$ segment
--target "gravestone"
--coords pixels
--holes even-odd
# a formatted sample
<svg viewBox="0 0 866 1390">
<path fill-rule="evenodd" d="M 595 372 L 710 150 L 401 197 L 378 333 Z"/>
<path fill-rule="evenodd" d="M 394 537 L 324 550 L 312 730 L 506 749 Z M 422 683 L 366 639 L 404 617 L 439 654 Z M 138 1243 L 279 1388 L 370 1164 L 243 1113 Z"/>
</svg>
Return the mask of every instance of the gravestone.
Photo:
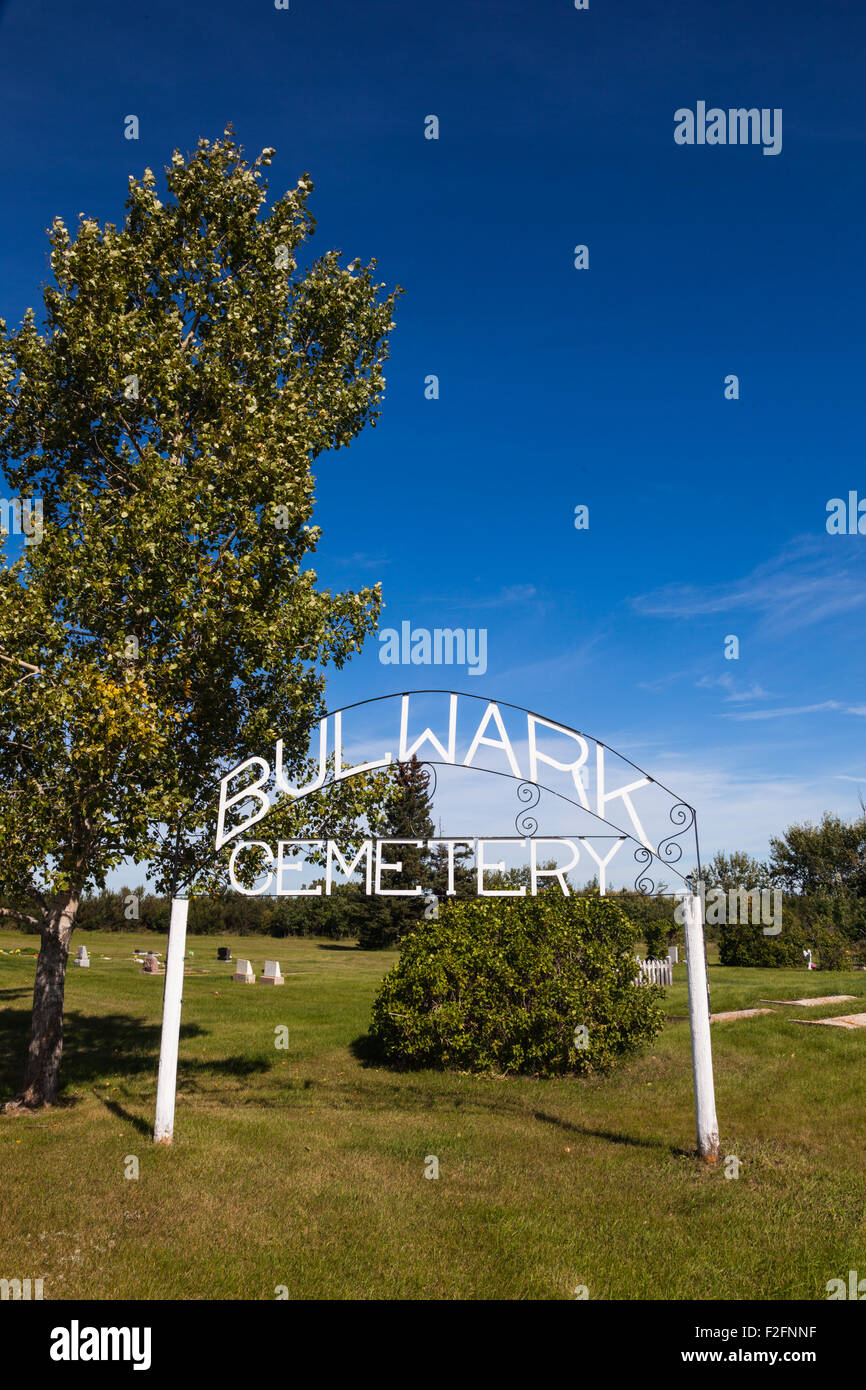
<svg viewBox="0 0 866 1390">
<path fill-rule="evenodd" d="M 237 968 L 231 979 L 235 982 L 254 984 L 256 980 L 250 961 L 246 959 L 239 959 L 237 962 Z"/>
<path fill-rule="evenodd" d="M 86 947 L 80 946 L 77 951 L 75 962 L 78 967 L 89 968 L 90 962 Z"/>
<path fill-rule="evenodd" d="M 831 1026 L 849 1029 L 861 1029 L 866 1028 L 866 1013 L 860 1013 L 838 1016 L 817 1020 L 799 1018 L 786 1020 L 788 1021 L 809 1026 Z"/>
<path fill-rule="evenodd" d="M 279 961 L 266 960 L 264 970 L 261 979 L 261 983 L 272 985 L 283 985 L 285 981 L 281 973 Z"/>
<path fill-rule="evenodd" d="M 217 960 L 221 962 L 231 962 L 231 949 L 225 946 L 218 947 Z"/>
<path fill-rule="evenodd" d="M 758 1002 L 789 1006 L 808 1007 L 822 1006 L 841 1002 L 854 1001 L 858 997 L 845 994 L 822 996 L 789 1000 L 773 999 L 766 999 Z"/>
<path fill-rule="evenodd" d="M 145 955 L 142 971 L 141 973 L 152 974 L 159 974 L 159 963 L 158 958 L 154 953 L 149 953 Z"/>
<path fill-rule="evenodd" d="M 673 964 L 678 964 L 678 947 L 675 945 L 670 946 L 667 959 Z"/>
<path fill-rule="evenodd" d="M 772 1009 L 764 1008 L 751 1008 L 747 1009 L 728 1011 L 709 1015 L 711 1023 L 755 1017 L 756 1016 L 776 1012 Z"/>
</svg>

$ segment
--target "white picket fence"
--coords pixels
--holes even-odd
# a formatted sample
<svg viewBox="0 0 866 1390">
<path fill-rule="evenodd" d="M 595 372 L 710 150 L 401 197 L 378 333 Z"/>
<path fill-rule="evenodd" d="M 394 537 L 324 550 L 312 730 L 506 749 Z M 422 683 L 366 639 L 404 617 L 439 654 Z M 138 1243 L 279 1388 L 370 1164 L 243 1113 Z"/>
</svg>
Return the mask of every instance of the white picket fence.
<svg viewBox="0 0 866 1390">
<path fill-rule="evenodd" d="M 650 982 L 657 985 L 672 986 L 673 982 L 673 966 L 671 961 L 654 959 L 644 960 L 636 958 L 640 973 L 636 982 Z"/>
</svg>

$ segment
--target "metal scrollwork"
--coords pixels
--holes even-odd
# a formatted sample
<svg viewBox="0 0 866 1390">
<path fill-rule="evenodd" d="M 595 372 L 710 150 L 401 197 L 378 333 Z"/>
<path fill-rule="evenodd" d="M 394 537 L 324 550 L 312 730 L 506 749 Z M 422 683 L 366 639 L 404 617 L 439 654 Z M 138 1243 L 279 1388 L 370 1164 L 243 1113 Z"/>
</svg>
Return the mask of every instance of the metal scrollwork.
<svg viewBox="0 0 866 1390">
<path fill-rule="evenodd" d="M 532 837 L 537 833 L 538 827 L 537 818 L 527 813 L 539 804 L 542 790 L 535 784 L 523 782 L 517 787 L 517 795 L 519 800 L 524 803 L 526 809 L 519 811 L 515 819 L 515 827 L 519 834 Z"/>
<path fill-rule="evenodd" d="M 655 891 L 655 881 L 642 871 L 654 858 L 652 851 L 644 847 L 639 847 L 635 852 L 634 856 L 635 862 L 642 866 L 642 870 L 638 875 L 635 881 L 634 889 L 644 895 L 652 895 Z"/>
<path fill-rule="evenodd" d="M 680 837 L 687 833 L 695 824 L 695 813 L 693 808 L 682 802 L 679 802 L 670 809 L 669 817 L 672 823 L 681 827 L 676 832 L 659 843 L 657 854 L 660 859 L 669 864 L 677 863 L 682 858 L 683 848 L 682 844 L 678 842 Z"/>
</svg>

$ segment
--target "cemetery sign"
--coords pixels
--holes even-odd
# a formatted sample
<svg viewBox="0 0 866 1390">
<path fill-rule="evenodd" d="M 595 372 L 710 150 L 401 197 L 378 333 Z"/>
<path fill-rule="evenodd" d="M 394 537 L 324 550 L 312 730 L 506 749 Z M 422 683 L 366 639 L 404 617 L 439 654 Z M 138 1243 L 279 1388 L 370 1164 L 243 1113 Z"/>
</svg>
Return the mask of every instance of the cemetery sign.
<svg viewBox="0 0 866 1390">
<path fill-rule="evenodd" d="M 293 785 L 286 776 L 282 739 L 276 742 L 271 760 L 256 753 L 221 776 L 215 847 L 227 860 L 231 885 L 241 892 L 297 896 L 330 894 L 337 873 L 347 878 L 361 869 L 367 894 L 421 895 L 423 884 L 397 890 L 388 886 L 388 874 L 400 870 L 399 845 L 425 843 L 366 838 L 358 849 L 328 839 L 268 841 L 248 838 L 282 795 L 297 801 L 337 783 L 416 758 L 431 770 L 435 789 L 438 769 L 445 776 L 474 769 L 511 783 L 518 807 L 497 795 L 492 810 L 503 825 L 480 839 L 473 831 L 427 841 L 447 846 L 449 870 L 448 894 L 453 893 L 455 847 L 471 845 L 476 857 L 476 889 L 480 896 L 523 896 L 528 889 L 491 888 L 486 875 L 502 865 L 489 859 L 506 845 L 523 847 L 529 863 L 529 894 L 554 877 L 565 895 L 570 892 L 567 876 L 580 862 L 591 867 L 604 894 L 609 866 L 615 860 L 639 893 L 655 894 L 659 867 L 681 880 L 698 1151 L 707 1162 L 717 1163 L 719 1148 L 710 1044 L 710 1019 L 702 904 L 687 873 L 686 846 L 701 877 L 695 808 L 622 754 L 586 734 L 519 706 L 466 693 L 425 690 L 378 697 L 325 714 L 318 723 L 318 754 L 312 779 L 303 786 Z M 188 900 L 173 898 L 169 935 L 154 1140 L 172 1143 Z M 344 725 L 344 715 L 358 721 L 364 708 L 367 722 L 377 721 L 377 756 L 367 761 L 345 761 L 348 744 L 359 742 Z M 312 887 L 285 884 L 287 870 L 302 871 L 305 849 L 325 865 L 325 879 Z M 237 877 L 237 859 L 246 849 L 265 865 L 266 878 L 250 887 Z M 241 960 L 233 977 L 243 983 L 255 983 L 250 961 Z M 272 985 L 284 983 L 277 962 L 267 962 L 264 979 Z M 544 830 L 542 822 L 551 809 L 569 824 Z M 388 703 L 399 701 L 399 709 L 384 710 Z"/>
<path fill-rule="evenodd" d="M 614 859 L 640 893 L 656 892 L 654 861 L 683 881 L 683 844 L 693 849 L 693 864 L 700 866 L 695 809 L 627 758 L 588 735 L 514 704 L 450 691 L 421 691 L 379 697 L 326 714 L 318 723 L 316 773 L 305 786 L 293 785 L 285 775 L 282 740 L 276 741 L 272 760 L 259 755 L 246 758 L 221 778 L 215 849 L 227 852 L 231 886 L 241 893 L 297 896 L 331 894 L 336 873 L 346 878 L 361 870 L 366 895 L 421 895 L 424 887 L 390 888 L 388 874 L 400 871 L 399 845 L 447 846 L 448 894 L 454 894 L 454 854 L 458 845 L 474 850 L 476 890 L 480 896 L 511 896 L 528 891 L 489 887 L 486 875 L 502 866 L 495 853 L 506 845 L 522 850 L 529 868 L 531 896 L 554 877 L 568 896 L 567 875 L 582 863 L 597 877 L 601 894 L 606 892 L 608 869 Z M 482 771 L 515 783 L 517 806 L 512 825 L 482 837 L 472 832 L 425 841 L 367 839 L 352 849 L 329 839 L 267 841 L 248 838 L 248 832 L 266 818 L 278 796 L 300 800 L 339 782 L 410 760 L 414 756 L 431 769 L 435 784 L 436 768 Z M 372 706 L 400 701 L 378 755 L 367 761 L 346 762 L 344 715 Z M 238 856 L 254 848 L 265 863 L 265 877 L 250 888 L 237 878 Z M 568 832 L 539 833 L 542 799 L 553 808 L 568 807 Z M 305 850 L 311 850 L 325 867 L 324 882 L 312 888 L 299 885 Z M 424 696 L 428 707 L 422 718 L 416 714 Z"/>
</svg>

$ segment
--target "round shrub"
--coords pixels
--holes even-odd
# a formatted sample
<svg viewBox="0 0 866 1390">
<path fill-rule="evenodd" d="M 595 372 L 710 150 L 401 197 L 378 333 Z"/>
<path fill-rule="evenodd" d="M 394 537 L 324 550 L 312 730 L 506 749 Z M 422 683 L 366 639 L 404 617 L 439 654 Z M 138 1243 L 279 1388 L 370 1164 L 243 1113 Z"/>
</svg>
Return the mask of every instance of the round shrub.
<svg viewBox="0 0 866 1390">
<path fill-rule="evenodd" d="M 424 920 L 403 940 L 399 962 L 384 979 L 373 1005 L 369 1042 L 371 1053 L 394 1066 L 435 1067 L 490 1073 L 525 1073 L 541 1076 L 602 1073 L 658 1035 L 664 1022 L 660 988 L 636 982 L 635 944 L 639 930 L 610 898 L 569 898 L 550 892 L 534 898 L 453 902 L 436 920 Z"/>
<path fill-rule="evenodd" d="M 761 925 L 756 923 L 727 922 L 719 928 L 719 961 L 722 966 L 777 968 L 804 968 L 803 948 L 815 945 L 814 933 L 810 934 L 798 923 L 789 919 L 778 936 L 765 936 Z"/>
</svg>

